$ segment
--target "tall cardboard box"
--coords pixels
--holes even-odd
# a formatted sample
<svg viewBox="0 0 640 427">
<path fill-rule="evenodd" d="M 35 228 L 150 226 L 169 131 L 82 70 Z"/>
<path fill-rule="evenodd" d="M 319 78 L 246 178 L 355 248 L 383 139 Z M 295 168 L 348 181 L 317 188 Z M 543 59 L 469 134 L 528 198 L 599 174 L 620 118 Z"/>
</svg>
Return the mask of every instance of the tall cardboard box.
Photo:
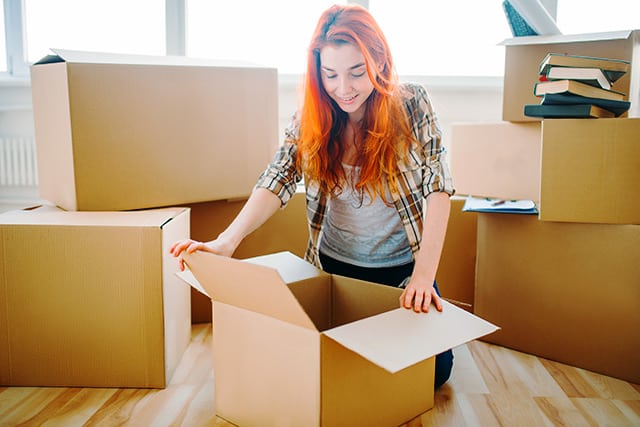
<svg viewBox="0 0 640 427">
<path fill-rule="evenodd" d="M 184 256 L 189 268 L 181 277 L 207 293 L 213 300 L 214 327 L 213 346 L 216 414 L 237 425 L 343 426 L 393 426 L 409 421 L 433 406 L 434 355 L 494 331 L 495 326 L 445 302 L 443 313 L 433 309 L 426 315 L 398 307 L 399 289 L 328 274 L 288 252 L 272 254 L 243 261 L 200 252 Z"/>
<path fill-rule="evenodd" d="M 540 123 L 491 122 L 493 123 L 457 123 L 452 126 L 450 136 L 450 166 L 457 194 L 506 199 L 519 199 L 539 201 L 540 195 L 541 129 Z"/>
<path fill-rule="evenodd" d="M 640 118 L 613 118 L 591 120 L 575 119 L 545 120 L 542 125 L 542 160 L 541 181 L 540 220 L 551 221 L 616 224 L 640 224 Z"/>
<path fill-rule="evenodd" d="M 56 50 L 52 54 L 35 63 L 31 68 L 31 77 L 40 196 L 67 210 L 90 211 L 107 211 L 151 208 L 249 196 L 259 174 L 271 158 L 278 144 L 278 95 L 277 70 L 243 63 L 228 63 L 173 56 L 159 57 Z"/>
<path fill-rule="evenodd" d="M 451 302 L 468 311 L 473 312 L 475 279 L 477 212 L 462 212 L 466 198 L 454 196 L 451 199 L 451 211 L 447 227 L 446 236 L 436 276 L 436 280 L 442 296 Z"/>
<path fill-rule="evenodd" d="M 475 307 L 475 314 L 501 326 L 501 330 L 482 339 L 496 344 L 635 383 L 640 385 L 640 309 L 640 225 L 614 225 L 567 223 L 541 221 L 530 215 L 480 213 L 478 217 L 478 232 Z"/>
<path fill-rule="evenodd" d="M 540 98 L 534 95 L 534 85 L 539 79 L 539 65 L 548 53 L 562 53 L 627 60 L 631 61 L 631 72 L 626 74 L 613 85 L 613 89 L 627 94 L 626 98 L 632 102 L 631 109 L 625 114 L 629 117 L 640 117 L 640 48 L 640 30 L 626 30 L 572 35 L 552 35 L 517 37 L 506 40 L 501 43 L 505 46 L 505 62 L 502 119 L 506 121 L 540 121 L 540 118 L 528 117 L 524 115 L 524 104 L 540 104 Z M 615 13 L 624 13 L 623 10 Z"/>
<path fill-rule="evenodd" d="M 176 277 L 177 261 L 168 253 L 169 245 L 176 240 L 189 236 L 189 209 L 177 208 L 129 212 L 66 212 L 54 207 L 42 207 L 34 210 L 11 211 L 0 215 L 0 302 L 0 385 L 9 386 L 119 387 L 162 388 L 167 385 L 190 340 L 189 287 Z"/>
</svg>

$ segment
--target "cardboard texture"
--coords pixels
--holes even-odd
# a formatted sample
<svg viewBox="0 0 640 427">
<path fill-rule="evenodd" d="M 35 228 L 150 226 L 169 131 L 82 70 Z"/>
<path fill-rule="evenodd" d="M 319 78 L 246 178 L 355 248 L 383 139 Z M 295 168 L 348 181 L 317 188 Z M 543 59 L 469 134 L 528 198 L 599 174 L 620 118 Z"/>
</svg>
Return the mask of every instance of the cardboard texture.
<svg viewBox="0 0 640 427">
<path fill-rule="evenodd" d="M 53 54 L 31 66 L 31 78 L 40 196 L 67 210 L 90 211 L 112 211 L 151 208 L 249 196 L 257 178 L 271 158 L 278 144 L 278 98 L 277 70 L 246 64 L 216 62 L 175 56 L 158 57 L 55 50 Z"/>
<path fill-rule="evenodd" d="M 499 345 L 635 383 L 640 385 L 640 342 L 638 338 L 640 287 L 640 226 L 566 223 L 539 221 L 535 216 L 481 213 L 478 217 L 478 244 L 475 313 L 500 326 L 501 330 L 482 339 Z"/>
<path fill-rule="evenodd" d="M 626 94 L 626 99 L 632 102 L 631 108 L 625 115 L 629 117 L 640 117 L 640 48 L 640 31 L 635 30 L 573 35 L 554 35 L 517 37 L 503 41 L 501 44 L 505 46 L 505 64 L 503 98 L 503 112 L 502 119 L 506 121 L 540 121 L 540 118 L 524 116 L 524 104 L 540 104 L 540 99 L 533 94 L 534 85 L 539 79 L 539 65 L 548 53 L 559 53 L 627 60 L 631 61 L 631 71 L 614 83 L 612 89 Z"/>
<path fill-rule="evenodd" d="M 638 185 L 640 181 L 640 118 L 618 118 L 611 119 L 583 120 L 579 119 L 565 120 L 544 120 L 542 127 L 542 178 L 541 183 L 540 220 L 551 221 L 620 224 L 640 224 L 640 191 Z"/>
<path fill-rule="evenodd" d="M 0 385 L 11 386 L 114 387 L 162 388 L 167 385 L 190 340 L 189 288 L 174 275 L 178 263 L 168 252 L 170 243 L 189 236 L 189 210 L 182 208 L 162 209 L 131 212 L 66 212 L 50 205 L 35 209 L 6 212 L 0 215 L 0 252 L 1 258 L 0 292 Z"/>
<path fill-rule="evenodd" d="M 495 123 L 460 123 L 452 125 L 450 135 L 450 166 L 457 194 L 506 199 L 540 200 L 541 123 L 521 123 L 497 122 Z"/>
<path fill-rule="evenodd" d="M 466 198 L 454 195 L 451 199 L 451 209 L 444 244 L 436 277 L 437 283 L 442 296 L 459 307 L 468 311 L 473 312 L 475 278 L 476 248 L 477 213 L 473 212 L 461 212 Z"/>
<path fill-rule="evenodd" d="M 242 261 L 201 252 L 184 255 L 190 270 L 178 275 L 190 283 L 197 281 L 213 300 L 214 327 L 213 342 L 215 390 L 215 410 L 218 415 L 238 425 L 346 425 L 398 425 L 433 407 L 433 355 L 497 330 L 495 326 L 447 302 L 442 313 L 432 310 L 427 314 L 418 314 L 398 307 L 399 289 L 328 274 L 317 269 L 291 253 L 283 252 Z"/>
<path fill-rule="evenodd" d="M 245 238 L 236 250 L 234 257 L 242 259 L 284 251 L 288 251 L 303 259 L 308 239 L 308 228 L 306 216 L 306 205 L 304 189 L 292 196 L 285 209 L 278 210 L 265 224 Z M 191 238 L 201 241 L 208 241 L 217 237 L 232 221 L 244 205 L 247 199 L 205 202 L 185 205 L 191 209 Z M 209 297 L 194 289 L 191 289 L 191 314 L 193 323 L 206 323 L 212 321 L 211 301 Z"/>
</svg>

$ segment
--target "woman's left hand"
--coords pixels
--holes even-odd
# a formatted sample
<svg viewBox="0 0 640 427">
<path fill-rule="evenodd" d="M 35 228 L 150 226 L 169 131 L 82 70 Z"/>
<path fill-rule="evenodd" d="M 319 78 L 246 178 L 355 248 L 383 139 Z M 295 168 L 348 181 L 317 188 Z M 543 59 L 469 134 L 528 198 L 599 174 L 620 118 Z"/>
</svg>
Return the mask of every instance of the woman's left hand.
<svg viewBox="0 0 640 427">
<path fill-rule="evenodd" d="M 429 282 L 412 277 L 400 297 L 400 305 L 407 309 L 412 309 L 416 312 L 428 312 L 431 303 L 433 303 L 438 311 L 442 311 L 442 304 L 441 300 L 433 286 L 433 282 Z"/>
</svg>

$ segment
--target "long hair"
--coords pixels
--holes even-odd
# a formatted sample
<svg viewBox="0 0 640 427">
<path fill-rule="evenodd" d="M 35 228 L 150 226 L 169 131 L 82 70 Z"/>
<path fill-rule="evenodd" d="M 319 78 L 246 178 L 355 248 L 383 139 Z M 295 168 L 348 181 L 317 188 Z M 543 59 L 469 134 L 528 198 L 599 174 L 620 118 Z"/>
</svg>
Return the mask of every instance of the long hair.
<svg viewBox="0 0 640 427">
<path fill-rule="evenodd" d="M 321 15 L 309 46 L 300 121 L 297 162 L 304 171 L 306 179 L 317 182 L 321 191 L 336 194 L 342 191 L 346 177 L 341 161 L 344 151 L 340 138 L 347 124 L 348 116 L 330 97 L 323 87 L 321 73 L 320 52 L 326 45 L 337 46 L 347 43 L 356 47 L 362 52 L 368 76 L 375 88 L 365 103 L 365 112 L 360 131 L 363 136 L 357 164 L 361 168 L 360 177 L 353 187 L 362 195 L 365 191 L 372 199 L 379 194 L 385 200 L 386 182 L 391 189 L 397 189 L 398 159 L 406 155 L 410 143 L 413 138 L 405 112 L 388 43 L 376 21 L 366 9 L 357 5 L 333 5 Z"/>
</svg>

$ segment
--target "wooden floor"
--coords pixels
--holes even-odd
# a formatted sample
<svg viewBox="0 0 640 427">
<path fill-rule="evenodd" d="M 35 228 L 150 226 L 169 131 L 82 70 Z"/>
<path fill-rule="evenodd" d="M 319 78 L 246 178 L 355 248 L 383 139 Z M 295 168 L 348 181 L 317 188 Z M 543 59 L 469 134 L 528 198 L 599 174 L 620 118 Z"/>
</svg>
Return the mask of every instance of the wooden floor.
<svg viewBox="0 0 640 427">
<path fill-rule="evenodd" d="M 455 362 L 453 375 L 449 382 L 436 392 L 434 408 L 410 422 L 405 427 L 430 426 L 617 426 L 640 426 L 640 386 L 478 341 L 454 349 Z M 213 414 L 213 378 L 211 348 L 211 324 L 193 325 L 191 342 L 169 386 L 163 390 L 65 388 L 24 388 L 18 387 L 0 388 L 0 426 L 232 426 Z"/>
</svg>

